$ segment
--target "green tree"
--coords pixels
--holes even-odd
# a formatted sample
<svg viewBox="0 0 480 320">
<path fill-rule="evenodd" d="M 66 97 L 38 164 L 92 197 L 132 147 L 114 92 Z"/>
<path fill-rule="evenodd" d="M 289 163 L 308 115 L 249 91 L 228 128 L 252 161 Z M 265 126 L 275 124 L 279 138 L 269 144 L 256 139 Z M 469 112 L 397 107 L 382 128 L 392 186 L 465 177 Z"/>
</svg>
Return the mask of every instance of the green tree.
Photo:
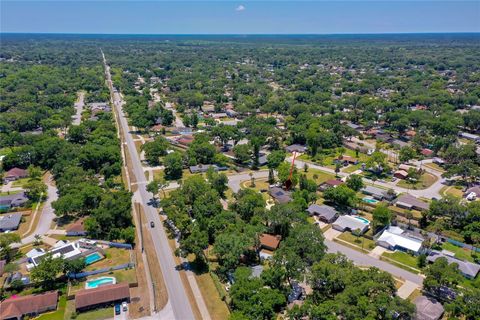
<svg viewBox="0 0 480 320">
<path fill-rule="evenodd" d="M 272 151 L 268 156 L 267 154 L 267 164 L 268 168 L 273 169 L 279 168 L 278 167 L 279 165 L 284 162 L 286 156 L 285 151 L 281 150 L 274 150 L 276 151 Z"/>
<path fill-rule="evenodd" d="M 440 291 L 442 287 L 449 287 L 455 289 L 458 284 L 462 281 L 462 277 L 459 272 L 458 268 L 458 264 L 454 263 L 450 264 L 446 258 L 441 257 L 435 260 L 435 262 L 427 266 L 424 270 L 425 277 L 424 282 L 424 289 L 429 292 L 436 296 L 440 296 Z"/>
<path fill-rule="evenodd" d="M 168 141 L 164 137 L 158 136 L 153 140 L 155 141 L 147 142 L 142 145 L 141 149 L 145 154 L 145 158 L 148 163 L 152 165 L 160 165 L 160 157 L 167 155 Z"/>
<path fill-rule="evenodd" d="M 364 185 L 363 180 L 361 176 L 356 174 L 352 174 L 348 176 L 346 180 L 346 185 L 351 189 L 358 192 L 359 191 L 364 187 Z"/>
<path fill-rule="evenodd" d="M 347 207 L 355 207 L 358 202 L 358 198 L 355 191 L 351 189 L 345 185 L 341 185 L 335 188 L 329 188 L 324 191 L 324 199 L 338 206 L 346 208 Z"/>
<path fill-rule="evenodd" d="M 410 160 L 415 158 L 416 156 L 416 150 L 409 146 L 405 146 L 401 148 L 399 154 L 399 160 L 402 162 L 407 162 Z"/>
<path fill-rule="evenodd" d="M 391 212 L 386 205 L 381 204 L 377 205 L 377 206 L 372 213 L 373 221 L 373 226 L 374 232 L 378 229 L 388 225 L 390 224 L 392 218 L 392 214 Z"/>
<path fill-rule="evenodd" d="M 37 202 L 41 200 L 46 193 L 47 191 L 47 186 L 40 180 L 29 180 L 25 186 L 25 193 L 28 198 L 33 202 Z"/>
<path fill-rule="evenodd" d="M 70 273 L 78 273 L 82 271 L 86 266 L 86 263 L 84 258 L 76 258 L 78 259 L 69 260 L 65 260 L 63 266 L 63 272 L 66 276 Z"/>
<path fill-rule="evenodd" d="M 249 161 L 252 159 L 252 152 L 251 148 L 249 144 L 244 144 L 240 145 L 237 145 L 233 147 L 233 151 L 236 160 L 239 164 L 244 165 Z"/>
<path fill-rule="evenodd" d="M 164 163 L 165 169 L 164 171 L 165 175 L 165 179 L 170 180 L 177 180 L 181 178 L 182 177 L 183 169 L 183 163 L 182 156 L 179 152 L 174 152 L 169 154 L 164 158 Z"/>
<path fill-rule="evenodd" d="M 53 258 L 52 253 L 48 253 L 43 256 L 41 263 L 37 266 L 33 268 L 30 275 L 33 280 L 41 283 L 41 286 L 45 289 L 50 289 L 54 287 L 58 276 L 63 270 L 64 264 L 64 260 L 61 258 Z"/>
<path fill-rule="evenodd" d="M 278 167 L 277 171 L 278 173 L 278 178 L 280 182 L 281 182 L 283 186 L 289 178 L 290 176 L 291 164 L 290 164 L 286 162 L 282 162 Z M 292 184 L 292 187 L 294 187 L 298 184 L 299 176 L 298 171 L 296 167 L 294 167 L 293 170 L 291 180 Z"/>
<path fill-rule="evenodd" d="M 6 259 L 8 263 L 13 258 L 14 252 L 12 248 L 11 249 L 11 244 L 20 242 L 20 236 L 16 233 L 1 233 L 0 236 L 0 260 Z"/>
</svg>

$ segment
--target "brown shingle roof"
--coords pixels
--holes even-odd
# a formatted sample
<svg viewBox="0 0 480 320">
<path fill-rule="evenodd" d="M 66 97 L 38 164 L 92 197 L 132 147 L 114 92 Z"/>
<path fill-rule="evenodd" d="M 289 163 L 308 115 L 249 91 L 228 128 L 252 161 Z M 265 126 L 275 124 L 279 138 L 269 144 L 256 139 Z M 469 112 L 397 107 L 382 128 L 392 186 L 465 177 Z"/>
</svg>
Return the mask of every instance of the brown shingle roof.
<svg viewBox="0 0 480 320">
<path fill-rule="evenodd" d="M 128 283 L 119 283 L 121 284 L 104 285 L 94 289 L 84 289 L 77 292 L 75 296 L 75 303 L 76 309 L 84 308 L 100 304 L 107 303 L 119 300 L 125 299 L 129 299 L 130 297 L 129 287 Z"/>
<path fill-rule="evenodd" d="M 19 318 L 23 315 L 28 314 L 33 314 L 40 313 L 46 311 L 50 309 L 56 308 L 58 297 L 58 291 L 51 291 L 42 294 L 36 295 L 31 295 L 7 299 L 0 303 L 0 319 L 14 318 L 15 317 Z"/>
<path fill-rule="evenodd" d="M 18 168 L 13 168 L 6 172 L 5 177 L 26 177 L 28 174 L 26 170 Z"/>
<path fill-rule="evenodd" d="M 81 218 L 75 222 L 69 227 L 66 230 L 66 232 L 83 232 L 85 231 L 84 224 L 84 218 Z"/>
<path fill-rule="evenodd" d="M 263 234 L 259 236 L 260 245 L 265 248 L 274 250 L 277 248 L 278 248 L 281 238 L 281 236 L 277 235 Z"/>
</svg>

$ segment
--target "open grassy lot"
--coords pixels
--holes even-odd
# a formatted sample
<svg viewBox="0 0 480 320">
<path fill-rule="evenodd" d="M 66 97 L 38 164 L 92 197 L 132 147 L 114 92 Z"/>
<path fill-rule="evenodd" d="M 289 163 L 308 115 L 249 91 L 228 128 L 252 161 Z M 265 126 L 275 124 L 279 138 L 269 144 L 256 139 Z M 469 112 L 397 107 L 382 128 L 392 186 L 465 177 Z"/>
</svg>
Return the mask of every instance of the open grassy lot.
<svg viewBox="0 0 480 320">
<path fill-rule="evenodd" d="M 225 302 L 221 300 L 220 296 L 213 280 L 209 273 L 204 273 L 200 275 L 196 275 L 196 280 L 205 302 L 212 320 L 221 320 L 229 318 L 229 310 Z"/>
<path fill-rule="evenodd" d="M 471 250 L 464 248 L 459 247 L 451 243 L 447 242 L 446 242 L 442 244 L 442 249 L 450 251 L 455 253 L 455 257 L 459 259 L 468 261 L 473 262 L 475 261 L 471 255 Z"/>
<path fill-rule="evenodd" d="M 399 263 L 405 265 L 414 269 L 418 269 L 417 264 L 417 258 L 407 253 L 399 251 L 394 251 L 396 252 L 384 252 L 382 256 L 387 258 L 386 260 L 390 259 Z"/>
<path fill-rule="evenodd" d="M 341 148 L 331 149 L 333 150 L 327 150 L 323 153 L 312 158 L 309 154 L 303 154 L 298 158 L 301 160 L 307 161 L 323 166 L 334 169 L 335 167 L 334 160 L 338 158 L 339 156 L 344 155 L 350 156 L 355 158 L 361 163 L 367 161 L 369 156 L 365 154 L 359 152 L 357 157 L 355 151 L 348 149 L 339 147 Z M 352 172 L 358 168 L 352 170 Z M 361 166 L 357 165 L 359 167 Z"/>
<path fill-rule="evenodd" d="M 15 190 L 11 191 L 5 192 L 0 192 L 0 196 L 4 196 L 13 195 L 21 192 L 21 190 Z"/>
<path fill-rule="evenodd" d="M 440 190 L 440 194 L 445 195 L 450 195 L 460 198 L 464 197 L 463 196 L 462 187 L 460 186 L 445 186 Z"/>
<path fill-rule="evenodd" d="M 336 178 L 333 174 L 316 169 L 311 168 L 310 167 L 306 173 L 302 170 L 304 169 L 298 171 L 302 174 L 306 174 L 307 178 L 310 179 L 314 180 L 317 184 L 320 184 L 328 180 Z"/>
<path fill-rule="evenodd" d="M 106 255 L 104 259 L 87 266 L 85 270 L 88 271 L 97 270 L 103 268 L 111 267 L 122 264 L 130 262 L 130 251 L 125 249 L 113 248 L 109 248 L 105 250 Z"/>
<path fill-rule="evenodd" d="M 366 238 L 364 237 L 357 237 L 351 233 L 349 232 L 344 232 L 337 237 L 339 239 L 347 242 L 358 247 L 362 248 L 362 244 L 364 250 L 369 251 L 373 249 L 376 246 L 374 241 Z"/>
<path fill-rule="evenodd" d="M 400 187 L 411 189 L 415 189 L 420 190 L 425 189 L 431 186 L 431 185 L 437 181 L 437 177 L 427 172 L 427 173 L 422 174 L 422 175 L 416 184 L 412 185 L 407 183 L 406 180 L 401 180 L 396 184 Z"/>
</svg>

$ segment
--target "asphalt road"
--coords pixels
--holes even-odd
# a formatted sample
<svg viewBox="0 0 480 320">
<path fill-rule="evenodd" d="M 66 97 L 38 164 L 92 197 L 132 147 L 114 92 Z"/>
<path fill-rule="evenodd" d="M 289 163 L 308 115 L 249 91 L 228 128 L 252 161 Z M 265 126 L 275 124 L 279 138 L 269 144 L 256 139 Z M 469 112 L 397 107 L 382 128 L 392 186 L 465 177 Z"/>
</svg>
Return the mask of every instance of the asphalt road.
<svg viewBox="0 0 480 320">
<path fill-rule="evenodd" d="M 36 214 L 41 214 L 40 219 L 39 217 L 38 223 L 34 232 L 30 235 L 26 237 L 21 239 L 21 245 L 25 245 L 34 241 L 34 236 L 37 234 L 42 236 L 50 230 L 52 222 L 56 216 L 53 209 L 51 205 L 53 201 L 58 200 L 57 188 L 53 184 L 50 177 L 46 184 L 47 186 L 47 198 L 42 207 L 41 212 Z"/>
<path fill-rule="evenodd" d="M 81 122 L 81 115 L 83 111 L 84 107 L 84 99 L 85 93 L 81 91 L 79 94 L 78 100 L 74 105 L 76 112 L 75 116 L 72 117 L 73 121 L 72 122 L 73 125 L 79 125 Z"/>
<path fill-rule="evenodd" d="M 140 200 L 143 205 L 147 219 L 155 223 L 155 228 L 149 229 L 155 249 L 157 258 L 161 267 L 165 284 L 167 289 L 170 304 L 172 308 L 175 319 L 184 320 L 194 319 L 194 315 L 178 271 L 176 270 L 176 266 L 163 225 L 156 210 L 148 204 L 153 195 L 146 191 L 145 177 L 139 156 L 136 150 L 132 136 L 129 134 L 125 134 L 126 147 L 131 158 L 132 166 L 132 170 L 138 184 L 138 190 L 135 195 L 138 200 Z M 119 116 L 119 122 L 124 133 L 129 133 L 128 123 L 122 109 L 123 100 L 118 92 L 114 91 L 109 68 L 106 62 L 105 57 L 102 53 L 107 72 L 107 82 L 110 89 L 113 93 L 114 105 Z"/>
<path fill-rule="evenodd" d="M 380 269 L 389 273 L 395 277 L 410 281 L 422 287 L 423 281 L 423 277 L 405 270 L 383 261 L 362 253 L 333 241 L 326 239 L 323 241 L 326 245 L 329 253 L 335 253 L 339 252 L 344 254 L 358 266 L 371 266 L 376 267 Z"/>
</svg>

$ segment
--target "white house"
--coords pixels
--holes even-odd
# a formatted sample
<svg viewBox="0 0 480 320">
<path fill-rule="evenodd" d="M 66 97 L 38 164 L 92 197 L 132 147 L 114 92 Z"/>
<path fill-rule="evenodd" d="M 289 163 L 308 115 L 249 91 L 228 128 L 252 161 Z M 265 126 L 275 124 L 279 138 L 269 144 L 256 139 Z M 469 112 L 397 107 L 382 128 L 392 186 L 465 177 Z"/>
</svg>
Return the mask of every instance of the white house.
<svg viewBox="0 0 480 320">
<path fill-rule="evenodd" d="M 419 254 L 421 252 L 422 248 L 423 239 L 415 236 L 398 227 L 392 226 L 383 231 L 382 235 L 376 241 L 377 245 L 384 247 L 391 250 L 398 250 L 412 252 L 415 254 Z"/>
</svg>

